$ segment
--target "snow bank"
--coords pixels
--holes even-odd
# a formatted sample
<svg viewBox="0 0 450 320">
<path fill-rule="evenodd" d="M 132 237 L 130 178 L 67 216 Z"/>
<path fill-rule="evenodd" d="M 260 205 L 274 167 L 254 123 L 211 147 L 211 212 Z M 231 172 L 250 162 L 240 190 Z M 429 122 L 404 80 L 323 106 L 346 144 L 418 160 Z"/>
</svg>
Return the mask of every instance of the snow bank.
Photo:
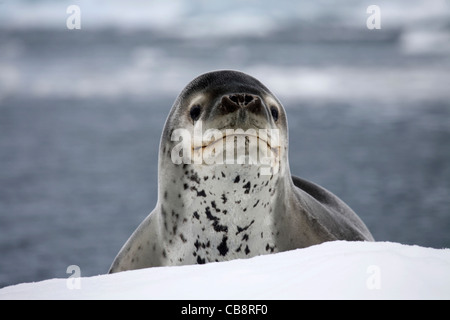
<svg viewBox="0 0 450 320">
<path fill-rule="evenodd" d="M 436 249 L 385 242 L 368 243 L 337 241 L 293 251 L 257 257 L 249 259 L 189 266 L 152 268 L 100 276 L 64 279 L 53 279 L 35 283 L 26 283 L 7 287 L 0 289 L 0 299 L 450 299 L 450 249 Z M 70 289 L 78 284 L 79 288 Z"/>
</svg>

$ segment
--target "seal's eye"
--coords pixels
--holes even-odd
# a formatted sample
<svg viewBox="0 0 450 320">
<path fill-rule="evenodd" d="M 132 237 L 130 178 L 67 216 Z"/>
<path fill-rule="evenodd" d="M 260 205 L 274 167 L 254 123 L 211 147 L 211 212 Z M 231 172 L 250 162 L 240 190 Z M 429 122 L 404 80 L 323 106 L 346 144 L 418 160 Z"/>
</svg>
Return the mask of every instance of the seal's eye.
<svg viewBox="0 0 450 320">
<path fill-rule="evenodd" d="M 195 121 L 199 119 L 201 112 L 201 106 L 199 105 L 195 105 L 191 107 L 190 111 L 190 115 L 193 121 Z"/>
<path fill-rule="evenodd" d="M 278 109 L 274 106 L 271 106 L 270 109 L 272 116 L 275 122 L 276 120 L 277 122 L 279 115 Z"/>
</svg>

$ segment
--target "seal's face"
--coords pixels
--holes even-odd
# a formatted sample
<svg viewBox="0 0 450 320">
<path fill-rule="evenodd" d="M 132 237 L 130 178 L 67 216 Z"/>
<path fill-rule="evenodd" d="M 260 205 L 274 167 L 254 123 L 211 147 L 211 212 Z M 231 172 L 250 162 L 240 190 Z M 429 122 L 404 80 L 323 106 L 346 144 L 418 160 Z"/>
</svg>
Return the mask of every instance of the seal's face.
<svg viewBox="0 0 450 320">
<path fill-rule="evenodd" d="M 280 162 L 287 162 L 287 123 L 285 111 L 281 104 L 266 87 L 257 80 L 243 73 L 231 71 L 218 71 L 203 75 L 193 80 L 182 92 L 176 101 L 168 118 L 163 134 L 161 150 L 166 156 L 164 161 L 187 164 L 250 164 L 264 166 L 272 165 L 272 172 L 278 172 Z M 182 140 L 183 144 L 178 143 Z"/>
</svg>

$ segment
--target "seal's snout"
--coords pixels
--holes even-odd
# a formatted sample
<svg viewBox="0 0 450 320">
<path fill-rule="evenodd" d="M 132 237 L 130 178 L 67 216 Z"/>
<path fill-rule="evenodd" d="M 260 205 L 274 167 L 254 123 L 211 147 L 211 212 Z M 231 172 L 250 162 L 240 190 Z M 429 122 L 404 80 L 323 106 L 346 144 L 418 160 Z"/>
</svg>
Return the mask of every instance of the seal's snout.
<svg viewBox="0 0 450 320">
<path fill-rule="evenodd" d="M 222 97 L 221 102 L 218 109 L 224 115 L 235 112 L 243 108 L 249 112 L 257 114 L 261 113 L 263 109 L 263 104 L 262 106 L 261 98 L 255 95 L 249 94 L 232 94 L 230 95 L 226 95 Z"/>
</svg>

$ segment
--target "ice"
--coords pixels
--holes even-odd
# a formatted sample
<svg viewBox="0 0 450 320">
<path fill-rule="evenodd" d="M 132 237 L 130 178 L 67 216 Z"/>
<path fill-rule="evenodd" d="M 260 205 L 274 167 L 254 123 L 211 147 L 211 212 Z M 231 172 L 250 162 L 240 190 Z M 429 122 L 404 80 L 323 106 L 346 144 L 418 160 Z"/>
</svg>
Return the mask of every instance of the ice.
<svg viewBox="0 0 450 320">
<path fill-rule="evenodd" d="M 201 265 L 151 268 L 90 277 L 59 279 L 54 279 L 33 283 L 25 283 L 11 286 L 0 289 L 0 299 L 450 299 L 450 250 L 405 245 L 391 242 L 356 242 L 336 241 L 321 244 L 303 249 L 239 260 Z"/>
</svg>

